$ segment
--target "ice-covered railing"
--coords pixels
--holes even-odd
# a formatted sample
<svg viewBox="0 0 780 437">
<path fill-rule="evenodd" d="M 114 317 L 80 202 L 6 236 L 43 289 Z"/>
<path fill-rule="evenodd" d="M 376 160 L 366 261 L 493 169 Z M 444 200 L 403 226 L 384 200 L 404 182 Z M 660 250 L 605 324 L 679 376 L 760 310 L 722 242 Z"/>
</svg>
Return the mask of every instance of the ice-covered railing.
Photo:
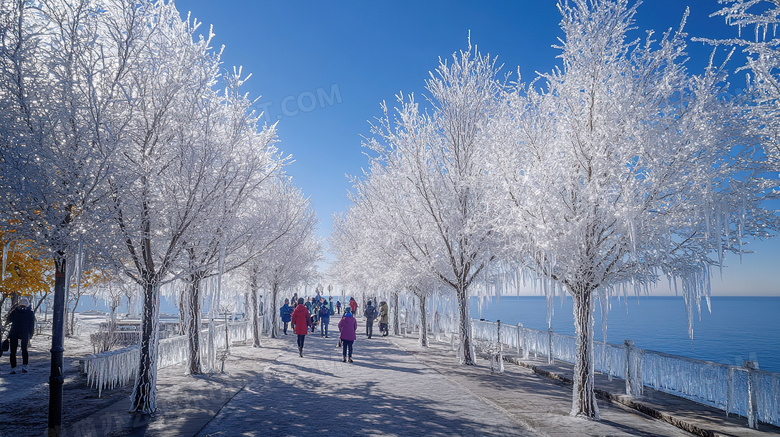
<svg viewBox="0 0 780 437">
<path fill-rule="evenodd" d="M 126 385 L 133 380 L 138 367 L 139 358 L 138 345 L 112 351 L 86 356 L 81 363 L 81 370 L 87 377 L 87 385 L 98 389 L 100 397 L 102 390 Z M 158 368 L 162 368 L 186 361 L 189 344 L 186 336 L 176 336 L 159 341 L 158 352 Z M 230 343 L 246 340 L 249 327 L 248 322 L 229 323 L 228 328 L 228 339 Z M 224 333 L 224 325 L 217 327 L 214 338 L 216 349 L 224 349 L 226 340 Z M 204 329 L 201 333 L 201 356 L 205 357 L 208 350 L 208 344 L 206 340 L 209 331 Z"/>
<path fill-rule="evenodd" d="M 629 339 L 622 345 L 594 342 L 595 370 L 627 381 L 626 393 L 641 397 L 642 387 L 648 387 L 720 409 L 729 414 L 738 414 L 748 418 L 752 427 L 755 420 L 780 426 L 780 374 L 758 370 L 752 362 L 746 362 L 742 367 L 705 361 L 638 348 Z M 528 359 L 530 355 L 547 357 L 549 362 L 556 360 L 575 363 L 576 338 L 547 331 L 535 330 L 523 327 L 503 324 L 500 335 L 504 353 L 513 351 L 524 359 Z M 475 339 L 491 342 L 495 342 L 498 335 L 498 323 L 474 319 L 472 325 L 472 332 Z"/>
</svg>

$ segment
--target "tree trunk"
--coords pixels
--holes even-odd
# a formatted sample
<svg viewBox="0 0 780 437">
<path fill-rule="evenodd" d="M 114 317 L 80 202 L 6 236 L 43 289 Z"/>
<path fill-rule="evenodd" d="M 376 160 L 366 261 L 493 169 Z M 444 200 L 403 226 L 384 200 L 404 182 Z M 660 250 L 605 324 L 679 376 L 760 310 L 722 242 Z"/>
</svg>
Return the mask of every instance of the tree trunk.
<svg viewBox="0 0 780 437">
<path fill-rule="evenodd" d="M 459 354 L 459 360 L 461 364 L 470 365 L 475 365 L 471 328 L 471 321 L 469 311 L 469 306 L 467 288 L 460 283 L 456 291 L 457 298 L 459 309 L 459 333 L 460 337 Z"/>
<path fill-rule="evenodd" d="M 198 375 L 203 374 L 200 343 L 201 319 L 200 296 L 200 288 L 202 277 L 196 274 L 189 277 L 187 286 L 182 297 L 182 304 L 184 311 L 182 318 L 184 322 L 185 330 L 188 340 L 188 354 L 187 373 L 194 375 Z"/>
<path fill-rule="evenodd" d="M 419 300 L 420 320 L 420 327 L 419 342 L 420 346 L 425 347 L 429 346 L 427 331 L 427 294 L 423 293 L 419 293 L 418 296 Z"/>
<path fill-rule="evenodd" d="M 253 347 L 261 347 L 260 340 L 260 333 L 258 303 L 258 288 L 256 278 L 254 274 L 251 283 L 251 297 L 252 309 L 251 313 L 252 321 L 253 343 Z"/>
<path fill-rule="evenodd" d="M 5 323 L 2 322 L 5 320 L 6 315 L 2 313 L 2 309 L 5 302 L 7 298 L 7 294 L 4 294 L 0 295 L 0 338 L 4 338 L 3 333 L 4 335 L 4 329 Z"/>
<path fill-rule="evenodd" d="M 49 293 L 49 291 L 45 293 L 38 299 L 34 309 L 33 308 L 33 312 L 37 314 L 38 310 L 44 301 L 47 297 Z M 2 303 L 0 300 L 0 308 L 2 308 Z"/>
<path fill-rule="evenodd" d="M 277 338 L 278 326 L 278 322 L 279 318 L 277 315 L 278 311 L 276 305 L 277 307 L 277 298 L 279 286 L 278 282 L 275 282 L 272 286 L 270 300 L 269 304 L 270 306 L 270 313 L 269 315 L 271 319 L 271 329 L 270 334 L 271 338 Z"/>
<path fill-rule="evenodd" d="M 599 420 L 599 413 L 594 391 L 594 384 L 595 378 L 594 374 L 593 315 L 593 289 L 584 287 L 579 290 L 571 290 L 574 303 L 573 312 L 576 331 L 576 354 L 571 415 Z"/>
<path fill-rule="evenodd" d="M 186 335 L 187 331 L 187 322 L 186 318 L 187 310 L 185 301 L 187 292 L 186 288 L 181 294 L 179 300 L 179 320 L 178 335 Z"/>
<path fill-rule="evenodd" d="M 145 274 L 143 288 L 143 309 L 141 327 L 141 341 L 139 350 L 140 358 L 132 395 L 130 412 L 135 412 L 145 414 L 152 414 L 156 409 L 156 391 L 158 348 L 159 295 L 159 285 L 155 274 Z"/>
<path fill-rule="evenodd" d="M 71 311 L 69 330 L 69 336 L 74 336 L 76 335 L 75 330 L 75 313 L 80 300 L 81 295 L 77 295 L 76 299 L 72 308 Z"/>
<path fill-rule="evenodd" d="M 54 257 L 55 273 L 52 337 L 50 377 L 49 382 L 50 388 L 48 422 L 48 436 L 61 436 L 64 373 L 63 369 L 64 337 L 64 325 L 66 317 L 65 301 L 67 284 L 65 253 L 60 252 Z"/>
<path fill-rule="evenodd" d="M 395 336 L 400 336 L 400 328 L 399 305 L 399 296 L 397 292 L 391 293 L 391 301 L 393 317 L 393 331 Z"/>
</svg>

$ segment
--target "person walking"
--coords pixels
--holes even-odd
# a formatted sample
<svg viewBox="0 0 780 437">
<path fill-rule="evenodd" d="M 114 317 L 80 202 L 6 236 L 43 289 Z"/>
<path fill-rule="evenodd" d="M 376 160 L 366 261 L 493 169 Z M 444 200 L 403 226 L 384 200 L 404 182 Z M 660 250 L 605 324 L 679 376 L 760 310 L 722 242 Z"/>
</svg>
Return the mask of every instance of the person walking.
<svg viewBox="0 0 780 437">
<path fill-rule="evenodd" d="M 16 354 L 21 339 L 22 364 L 21 373 L 28 373 L 28 350 L 29 340 L 34 336 L 35 322 L 35 317 L 27 298 L 21 298 L 17 304 L 9 313 L 6 319 L 6 324 L 10 323 L 11 327 L 8 336 L 10 343 L 10 363 L 11 367 L 10 374 L 17 374 L 17 359 Z"/>
<path fill-rule="evenodd" d="M 373 324 L 375 319 L 377 315 L 377 309 L 373 306 L 371 301 L 369 300 L 366 306 L 364 311 L 364 315 L 366 318 L 366 334 L 368 339 L 372 338 Z"/>
<path fill-rule="evenodd" d="M 389 323 L 389 309 L 387 303 L 384 301 L 380 302 L 379 315 L 379 319 L 380 331 L 383 337 L 389 335 L 389 331 L 388 327 Z"/>
<path fill-rule="evenodd" d="M 312 303 L 310 310 L 310 313 L 312 321 L 311 328 L 311 332 L 314 333 L 316 327 L 319 322 L 319 300 L 313 300 Z"/>
<path fill-rule="evenodd" d="M 328 329 L 330 314 L 330 310 L 324 298 L 322 299 L 319 311 L 320 327 L 321 333 L 321 337 L 328 338 Z"/>
<path fill-rule="evenodd" d="M 352 314 L 355 315 L 357 310 L 357 303 L 353 297 L 351 297 L 349 302 L 349 306 Z"/>
<path fill-rule="evenodd" d="M 353 344 L 356 339 L 357 321 L 353 316 L 349 308 L 345 308 L 345 312 L 344 315 L 339 322 L 338 326 L 340 333 L 340 341 L 342 345 L 343 360 L 341 361 L 352 363 Z"/>
<path fill-rule="evenodd" d="M 337 314 L 341 314 L 341 302 L 339 301 L 337 301 L 335 307 L 336 305 Z"/>
<path fill-rule="evenodd" d="M 297 342 L 300 357 L 303 357 L 303 349 L 306 335 L 311 324 L 309 312 L 304 303 L 303 298 L 299 298 L 298 303 L 291 316 L 291 325 L 293 330 L 297 336 Z"/>
<path fill-rule="evenodd" d="M 333 301 L 331 296 L 328 301 L 328 308 L 331 315 L 335 312 L 335 309 Z"/>
<path fill-rule="evenodd" d="M 311 298 L 309 297 L 306 298 L 305 306 L 307 309 L 307 310 L 311 311 L 312 305 Z"/>
<path fill-rule="evenodd" d="M 289 299 L 285 299 L 284 304 L 280 309 L 280 316 L 283 323 L 283 329 L 284 335 L 287 335 L 288 324 L 291 320 L 292 309 L 289 305 Z"/>
</svg>

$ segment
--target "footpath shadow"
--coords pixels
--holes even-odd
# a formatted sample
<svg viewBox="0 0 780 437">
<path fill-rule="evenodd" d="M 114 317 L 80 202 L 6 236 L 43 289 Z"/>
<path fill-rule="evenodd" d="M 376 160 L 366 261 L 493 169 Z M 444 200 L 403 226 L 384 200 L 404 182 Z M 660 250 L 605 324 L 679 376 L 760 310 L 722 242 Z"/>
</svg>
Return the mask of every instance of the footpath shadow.
<svg viewBox="0 0 780 437">
<path fill-rule="evenodd" d="M 258 435 L 325 435 L 358 436 L 384 434 L 408 436 L 495 435 L 508 435 L 505 427 L 489 425 L 459 418 L 459 411 L 429 404 L 426 400 L 413 397 L 384 394 L 380 396 L 374 394 L 377 382 L 332 384 L 314 380 L 304 380 L 291 384 L 280 384 L 273 375 L 269 381 L 265 375 L 262 381 L 241 393 L 244 398 L 235 403 L 231 402 L 224 418 L 217 426 L 221 431 L 200 435 L 232 435 L 253 431 Z"/>
<path fill-rule="evenodd" d="M 322 435 L 355 436 L 378 435 L 421 436 L 484 435 L 523 435 L 525 431 L 508 426 L 506 420 L 494 423 L 464 412 L 464 403 L 475 401 L 450 385 L 443 391 L 436 384 L 445 383 L 437 372 L 423 365 L 411 355 L 385 340 L 358 337 L 353 354 L 355 363 L 342 363 L 342 348 L 336 348 L 337 339 L 313 336 L 306 339 L 303 358 L 298 356 L 294 338 L 290 338 L 287 351 L 256 380 L 234 397 L 198 435 L 205 436 L 254 435 Z M 441 392 L 452 393 L 456 399 L 442 399 Z"/>
</svg>

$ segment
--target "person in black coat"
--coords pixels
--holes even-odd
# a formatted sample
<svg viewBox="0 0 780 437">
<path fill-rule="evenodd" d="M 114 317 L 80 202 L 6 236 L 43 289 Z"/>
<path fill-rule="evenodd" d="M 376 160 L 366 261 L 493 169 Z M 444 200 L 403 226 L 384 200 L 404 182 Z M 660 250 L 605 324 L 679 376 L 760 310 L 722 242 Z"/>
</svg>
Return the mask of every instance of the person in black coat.
<svg viewBox="0 0 780 437">
<path fill-rule="evenodd" d="M 10 343 L 10 359 L 11 369 L 10 374 L 15 374 L 17 365 L 16 353 L 21 339 L 22 361 L 22 373 L 27 373 L 28 357 L 28 347 L 29 339 L 33 337 L 35 326 L 35 318 L 33 310 L 30 308 L 29 301 L 23 297 L 7 316 L 6 323 L 10 323 L 11 327 L 8 336 Z"/>
</svg>

